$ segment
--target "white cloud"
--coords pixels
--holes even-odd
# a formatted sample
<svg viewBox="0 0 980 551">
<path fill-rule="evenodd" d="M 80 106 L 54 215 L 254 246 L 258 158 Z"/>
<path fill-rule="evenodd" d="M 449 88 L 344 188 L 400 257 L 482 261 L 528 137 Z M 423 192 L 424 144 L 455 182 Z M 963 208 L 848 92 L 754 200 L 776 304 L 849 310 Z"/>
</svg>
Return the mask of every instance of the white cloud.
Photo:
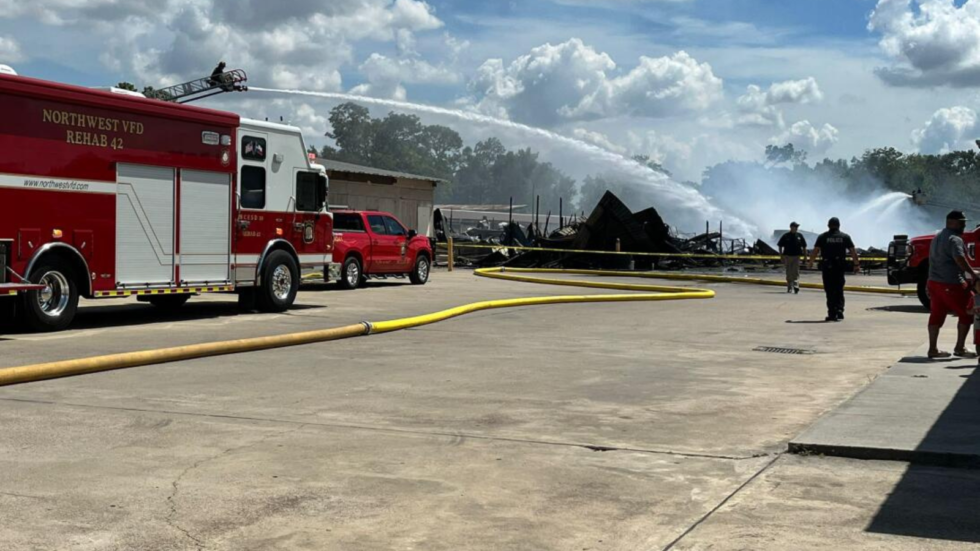
<svg viewBox="0 0 980 551">
<path fill-rule="evenodd" d="M 661 117 L 681 111 L 703 111 L 722 97 L 722 80 L 714 75 L 708 63 L 699 63 L 683 50 L 671 56 L 657 58 L 641 57 L 639 66 L 624 76 L 605 81 L 595 93 L 585 98 L 579 106 L 564 113 L 572 118 L 593 116 L 599 118 L 624 114 L 654 117 Z"/>
<path fill-rule="evenodd" d="M 295 0 L 277 3 L 264 0 L 127 0 L 0 0 L 0 18 L 32 18 L 50 25 L 76 26 L 91 31 L 105 41 L 106 46 L 100 60 L 111 69 L 139 81 L 160 86 L 207 74 L 220 58 L 231 66 L 247 69 L 251 81 L 263 86 L 341 90 L 341 67 L 353 61 L 353 43 L 364 40 L 394 43 L 407 55 L 414 52 L 415 33 L 435 30 L 443 25 L 429 4 L 421 0 Z"/>
<path fill-rule="evenodd" d="M 789 143 L 793 144 L 796 148 L 805 150 L 812 154 L 822 154 L 839 141 L 839 130 L 830 124 L 824 124 L 821 128 L 816 127 L 807 120 L 803 120 L 795 123 L 782 133 L 770 139 L 770 143 L 782 145 Z"/>
<path fill-rule="evenodd" d="M 932 154 L 941 154 L 960 149 L 972 149 L 974 140 L 980 137 L 980 119 L 974 110 L 963 106 L 938 109 L 922 128 L 916 129 L 912 134 L 912 142 L 921 153 Z"/>
<path fill-rule="evenodd" d="M 868 29 L 881 34 L 880 45 L 885 52 L 897 60 L 897 65 L 877 70 L 878 75 L 889 84 L 903 86 L 923 86 L 946 85 L 963 87 L 980 85 L 980 0 L 966 0 L 962 2 L 951 0 L 879 0 L 869 20 Z"/>
<path fill-rule="evenodd" d="M 572 130 L 572 137 L 584 142 L 595 145 L 612 152 L 625 155 L 628 151 L 626 148 L 616 144 L 610 140 L 608 136 L 600 132 L 592 131 L 580 127 Z"/>
<path fill-rule="evenodd" d="M 0 36 L 0 63 L 15 63 L 23 61 L 25 58 L 19 44 L 15 39 L 8 37 Z"/>
<path fill-rule="evenodd" d="M 448 32 L 444 34 L 444 42 L 450 53 L 450 59 L 455 62 L 463 52 L 470 48 L 471 44 L 468 40 L 462 40 L 455 37 Z"/>
<path fill-rule="evenodd" d="M 655 162 L 665 166 L 681 166 L 690 161 L 695 147 L 701 139 L 697 136 L 690 141 L 677 140 L 674 136 L 651 130 L 641 134 L 633 132 L 629 133 L 631 149 L 634 155 L 645 155 Z"/>
<path fill-rule="evenodd" d="M 768 90 L 764 91 L 757 85 L 749 85 L 745 94 L 737 99 L 737 104 L 742 114 L 737 121 L 741 124 L 755 126 L 774 126 L 778 128 L 785 127 L 784 119 L 782 110 L 777 106 L 785 104 L 808 104 L 822 101 L 823 95 L 817 82 L 812 76 L 806 79 L 785 81 L 772 84 Z"/>
<path fill-rule="evenodd" d="M 480 67 L 471 87 L 476 96 L 476 107 L 483 112 L 537 125 L 551 126 L 564 121 L 597 119 L 623 115 L 657 117 L 705 109 L 722 97 L 722 81 L 713 74 L 710 64 L 700 63 L 684 51 L 660 58 L 641 57 L 638 66 L 622 76 L 611 75 L 618 66 L 608 54 L 599 52 L 579 39 L 575 38 L 555 46 L 549 43 L 535 48 L 506 65 L 502 59 L 489 59 Z"/>
<path fill-rule="evenodd" d="M 416 57 L 407 57 L 396 59 L 390 58 L 374 52 L 359 68 L 369 82 L 353 88 L 350 93 L 401 100 L 406 99 L 406 91 L 402 83 L 452 84 L 459 81 L 460 77 L 454 72 L 444 67 L 438 67 Z"/>
</svg>

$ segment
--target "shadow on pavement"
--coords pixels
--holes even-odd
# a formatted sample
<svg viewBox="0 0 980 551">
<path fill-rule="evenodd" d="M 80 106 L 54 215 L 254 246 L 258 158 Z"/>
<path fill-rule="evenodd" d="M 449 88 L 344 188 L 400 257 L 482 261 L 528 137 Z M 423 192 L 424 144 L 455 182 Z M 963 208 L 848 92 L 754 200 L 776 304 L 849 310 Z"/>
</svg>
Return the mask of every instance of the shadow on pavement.
<svg viewBox="0 0 980 551">
<path fill-rule="evenodd" d="M 959 361 L 959 358 L 954 357 L 946 358 L 932 359 L 925 356 L 909 356 L 901 359 L 899 362 L 913 364 L 935 364 L 939 365 L 952 362 Z"/>
<path fill-rule="evenodd" d="M 867 528 L 868 532 L 975 543 L 980 543 L 980 469 L 980 403 L 980 373 L 973 372 L 934 424 L 917 448 L 923 452 L 922 458 L 927 462 L 950 467 L 968 467 L 960 470 L 912 463 L 881 507 Z"/>
<path fill-rule="evenodd" d="M 962 470 L 916 465 L 911 465 L 899 483 L 880 509 L 867 528 L 868 532 L 884 534 L 964 542 L 980 543 L 980 470 Z"/>
<path fill-rule="evenodd" d="M 920 304 L 905 304 L 903 305 L 893 305 L 867 308 L 866 310 L 869 311 L 893 312 L 900 313 L 929 314 L 929 310 L 924 307 Z"/>
<path fill-rule="evenodd" d="M 165 312 L 151 305 L 133 301 L 110 305 L 88 306 L 79 309 L 76 317 L 67 332 L 77 330 L 120 327 L 187 321 L 195 321 L 249 315 L 255 313 L 240 310 L 236 301 L 223 302 L 207 301 L 195 302 L 193 299 L 174 312 Z M 305 310 L 326 308 L 326 305 L 294 304 L 290 310 Z M 4 328 L 4 334 L 25 334 L 24 330 L 18 327 Z"/>
<path fill-rule="evenodd" d="M 353 290 L 344 289 L 334 283 L 312 282 L 307 281 L 303 283 L 300 289 L 300 293 L 309 291 L 314 292 L 334 292 L 345 293 L 362 291 L 374 288 L 403 287 L 412 285 L 407 280 L 403 281 L 368 280 L 363 286 Z"/>
</svg>

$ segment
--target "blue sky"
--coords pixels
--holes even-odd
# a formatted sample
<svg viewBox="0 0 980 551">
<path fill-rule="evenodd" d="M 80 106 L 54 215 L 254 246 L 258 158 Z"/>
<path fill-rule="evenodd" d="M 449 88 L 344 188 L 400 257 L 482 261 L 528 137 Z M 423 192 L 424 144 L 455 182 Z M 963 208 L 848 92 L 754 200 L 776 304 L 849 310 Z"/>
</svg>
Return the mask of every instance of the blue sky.
<svg viewBox="0 0 980 551">
<path fill-rule="evenodd" d="M 816 157 L 851 157 L 870 147 L 891 146 L 907 151 L 940 152 L 967 146 L 980 131 L 976 89 L 980 84 L 980 0 L 530 0 L 526 1 L 416 0 L 292 0 L 276 3 L 259 0 L 0 0 L 0 63 L 8 63 L 25 75 L 88 86 L 104 86 L 123 80 L 158 86 L 208 73 L 219 57 L 248 70 L 254 86 L 352 93 L 456 108 L 543 127 L 626 155 L 646 153 L 684 177 L 696 180 L 705 166 L 728 159 L 757 159 L 767 144 L 791 142 Z M 254 116 L 286 117 L 300 125 L 313 141 L 322 140 L 328 110 L 337 102 L 253 95 L 217 100 L 214 105 Z M 557 146 L 527 135 L 427 115 L 432 121 L 454 126 L 469 142 L 497 134 L 511 147 L 531 146 L 570 171 L 585 170 Z"/>
</svg>

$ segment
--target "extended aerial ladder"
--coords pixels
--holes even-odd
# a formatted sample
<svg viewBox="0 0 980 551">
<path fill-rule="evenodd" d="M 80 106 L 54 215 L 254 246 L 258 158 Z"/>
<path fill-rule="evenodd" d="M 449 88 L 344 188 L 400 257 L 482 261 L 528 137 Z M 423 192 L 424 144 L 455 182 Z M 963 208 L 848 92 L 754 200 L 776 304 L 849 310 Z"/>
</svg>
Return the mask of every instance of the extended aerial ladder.
<svg viewBox="0 0 980 551">
<path fill-rule="evenodd" d="M 152 91 L 152 96 L 156 99 L 178 103 L 187 103 L 227 92 L 243 92 L 248 90 L 244 83 L 248 80 L 244 70 L 236 69 L 230 71 Z"/>
</svg>

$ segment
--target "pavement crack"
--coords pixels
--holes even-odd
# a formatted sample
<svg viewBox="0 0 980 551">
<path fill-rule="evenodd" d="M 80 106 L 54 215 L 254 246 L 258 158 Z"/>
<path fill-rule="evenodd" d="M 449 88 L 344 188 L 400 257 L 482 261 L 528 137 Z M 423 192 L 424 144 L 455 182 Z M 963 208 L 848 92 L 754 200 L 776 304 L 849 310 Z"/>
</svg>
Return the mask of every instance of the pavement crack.
<svg viewBox="0 0 980 551">
<path fill-rule="evenodd" d="M 689 527 L 675 539 L 662 549 L 662 551 L 670 551 L 683 539 L 690 534 L 711 517 L 716 512 L 728 503 L 734 497 L 776 463 L 783 454 L 779 453 L 771 460 L 763 466 L 755 473 L 733 491 L 725 497 L 716 505 Z"/>
<path fill-rule="evenodd" d="M 765 452 L 743 455 L 732 455 L 679 451 L 658 449 L 609 446 L 552 440 L 547 440 L 465 433 L 456 431 L 414 429 L 406 428 L 381 427 L 348 423 L 330 423 L 259 417 L 239 415 L 114 406 L 96 405 L 21 398 L 0 398 L 0 401 L 5 401 L 113 411 L 137 412 L 240 421 L 295 425 L 335 429 L 357 430 L 393 434 L 402 434 L 437 437 L 461 438 L 485 441 L 533 445 L 583 448 L 593 451 L 617 451 L 691 458 L 742 461 L 755 459 L 770 455 Z"/>
<path fill-rule="evenodd" d="M 165 521 L 167 525 L 181 533 L 195 544 L 198 550 L 202 550 L 206 548 L 205 542 L 180 524 L 178 520 L 178 499 L 183 479 L 191 472 L 206 464 L 217 460 L 227 455 L 260 445 L 271 439 L 281 437 L 303 429 L 307 424 L 301 425 L 272 433 L 245 445 L 233 446 L 211 456 L 199 460 L 183 470 L 171 483 L 172 489 L 166 500 L 169 508 Z"/>
</svg>

